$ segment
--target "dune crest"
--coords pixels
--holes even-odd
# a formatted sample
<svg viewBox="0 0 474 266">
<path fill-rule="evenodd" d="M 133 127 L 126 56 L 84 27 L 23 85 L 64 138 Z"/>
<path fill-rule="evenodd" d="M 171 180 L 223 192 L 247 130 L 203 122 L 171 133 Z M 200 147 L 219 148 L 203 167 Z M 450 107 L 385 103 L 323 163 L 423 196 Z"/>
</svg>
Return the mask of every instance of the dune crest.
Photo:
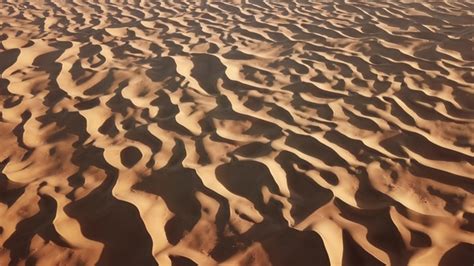
<svg viewBox="0 0 474 266">
<path fill-rule="evenodd" d="M 246 0 L 236 1 L 106 1 L 8 1 L 0 4 L 0 175 L 0 265 L 315 265 L 474 265 L 474 3 L 467 1 L 436 3 L 386 3 Z"/>
</svg>

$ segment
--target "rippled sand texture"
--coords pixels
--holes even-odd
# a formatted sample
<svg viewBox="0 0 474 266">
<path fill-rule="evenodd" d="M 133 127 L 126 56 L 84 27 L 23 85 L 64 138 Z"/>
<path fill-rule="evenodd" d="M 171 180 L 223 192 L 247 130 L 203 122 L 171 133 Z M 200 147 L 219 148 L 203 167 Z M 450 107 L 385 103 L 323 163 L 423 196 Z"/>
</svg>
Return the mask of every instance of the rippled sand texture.
<svg viewBox="0 0 474 266">
<path fill-rule="evenodd" d="M 11 1 L 0 3 L 0 138 L 0 265 L 219 265 L 472 265 L 474 249 L 474 3 L 457 1 L 448 3 L 324 3 L 268 1 L 193 3 L 174 1 L 135 1 L 128 3 L 91 3 L 75 1 Z"/>
</svg>

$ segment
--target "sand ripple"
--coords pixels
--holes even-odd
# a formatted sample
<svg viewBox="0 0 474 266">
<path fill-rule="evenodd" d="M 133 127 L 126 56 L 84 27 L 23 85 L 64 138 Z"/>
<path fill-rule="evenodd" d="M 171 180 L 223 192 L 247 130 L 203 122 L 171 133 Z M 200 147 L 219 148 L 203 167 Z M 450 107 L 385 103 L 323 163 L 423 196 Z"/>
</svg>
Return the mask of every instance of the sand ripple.
<svg viewBox="0 0 474 266">
<path fill-rule="evenodd" d="M 97 1 L 7 1 L 0 4 L 0 217 L 0 265 L 217 265 L 472 265 L 474 258 L 474 4 L 468 0 L 429 4 L 411 2 L 387 3 L 243 0 L 239 1 Z"/>
</svg>

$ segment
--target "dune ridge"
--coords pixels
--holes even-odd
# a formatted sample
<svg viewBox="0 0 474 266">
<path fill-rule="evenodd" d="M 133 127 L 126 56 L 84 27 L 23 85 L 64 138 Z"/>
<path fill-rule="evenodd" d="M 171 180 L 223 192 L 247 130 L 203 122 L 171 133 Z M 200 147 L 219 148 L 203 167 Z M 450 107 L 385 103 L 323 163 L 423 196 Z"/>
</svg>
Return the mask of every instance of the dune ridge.
<svg viewBox="0 0 474 266">
<path fill-rule="evenodd" d="M 474 3 L 470 1 L 428 3 L 396 2 L 243 1 L 34 1 L 2 1 L 0 10 L 0 265 L 316 265 L 474 265 Z"/>
</svg>

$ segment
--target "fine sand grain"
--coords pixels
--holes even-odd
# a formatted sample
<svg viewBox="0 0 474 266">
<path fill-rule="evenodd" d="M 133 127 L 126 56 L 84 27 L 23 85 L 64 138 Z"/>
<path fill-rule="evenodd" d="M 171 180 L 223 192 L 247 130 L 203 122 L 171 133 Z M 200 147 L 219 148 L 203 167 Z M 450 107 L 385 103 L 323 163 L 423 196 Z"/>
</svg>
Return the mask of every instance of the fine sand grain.
<svg viewBox="0 0 474 266">
<path fill-rule="evenodd" d="M 244 0 L 240 1 L 21 1 L 9 0 L 0 2 L 0 265 L 282 265 L 289 266 L 322 265 L 474 265 L 474 2 L 372 1 L 345 2 Z"/>
</svg>

